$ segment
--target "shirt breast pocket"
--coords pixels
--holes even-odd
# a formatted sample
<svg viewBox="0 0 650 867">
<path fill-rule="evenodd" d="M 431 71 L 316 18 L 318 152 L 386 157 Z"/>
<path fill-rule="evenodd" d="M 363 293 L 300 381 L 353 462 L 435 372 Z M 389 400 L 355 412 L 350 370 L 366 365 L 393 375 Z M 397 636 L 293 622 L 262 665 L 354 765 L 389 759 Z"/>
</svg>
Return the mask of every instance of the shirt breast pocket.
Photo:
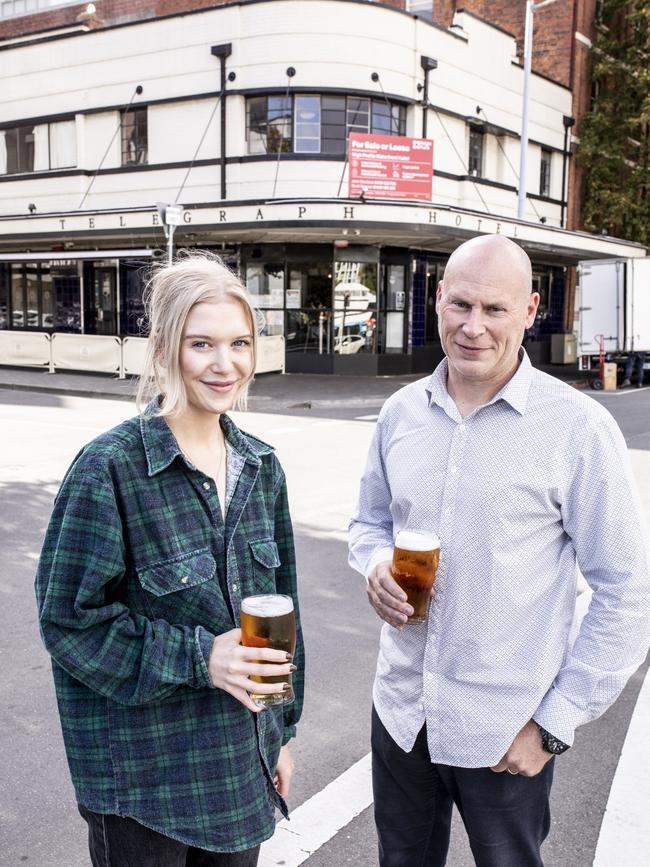
<svg viewBox="0 0 650 867">
<path fill-rule="evenodd" d="M 162 561 L 137 570 L 140 585 L 146 593 L 149 608 L 152 614 L 177 623 L 190 624 L 201 622 L 206 613 L 214 614 L 216 598 L 219 594 L 216 576 L 216 561 L 208 549 L 198 551 L 169 560 Z"/>
<path fill-rule="evenodd" d="M 275 571 L 280 565 L 280 559 L 277 544 L 273 539 L 262 539 L 260 540 L 249 540 L 249 546 L 252 557 L 252 587 L 250 592 L 255 593 L 275 592 Z"/>
</svg>

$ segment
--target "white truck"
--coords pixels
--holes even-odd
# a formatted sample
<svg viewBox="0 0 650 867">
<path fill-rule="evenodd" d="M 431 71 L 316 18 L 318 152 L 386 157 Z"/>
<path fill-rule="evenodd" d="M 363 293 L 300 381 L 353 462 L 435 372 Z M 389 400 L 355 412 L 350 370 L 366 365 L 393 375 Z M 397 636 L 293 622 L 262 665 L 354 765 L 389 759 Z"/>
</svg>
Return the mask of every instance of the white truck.
<svg viewBox="0 0 650 867">
<path fill-rule="evenodd" d="M 579 370 L 594 373 L 592 386 L 598 388 L 602 386 L 600 365 L 602 361 L 623 365 L 630 352 L 647 352 L 646 369 L 650 364 L 650 257 L 590 260 L 579 262 L 576 312 L 577 316 L 576 338 Z"/>
</svg>

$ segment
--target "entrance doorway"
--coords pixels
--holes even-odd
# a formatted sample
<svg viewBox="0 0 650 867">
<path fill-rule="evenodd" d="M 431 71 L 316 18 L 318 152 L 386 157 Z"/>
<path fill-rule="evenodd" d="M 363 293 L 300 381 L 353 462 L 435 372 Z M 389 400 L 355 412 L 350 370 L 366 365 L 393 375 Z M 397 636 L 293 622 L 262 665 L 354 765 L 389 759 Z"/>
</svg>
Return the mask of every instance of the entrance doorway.
<svg viewBox="0 0 650 867">
<path fill-rule="evenodd" d="M 91 266 L 86 270 L 85 293 L 84 331 L 89 334 L 108 335 L 117 335 L 117 269 L 113 266 Z"/>
</svg>

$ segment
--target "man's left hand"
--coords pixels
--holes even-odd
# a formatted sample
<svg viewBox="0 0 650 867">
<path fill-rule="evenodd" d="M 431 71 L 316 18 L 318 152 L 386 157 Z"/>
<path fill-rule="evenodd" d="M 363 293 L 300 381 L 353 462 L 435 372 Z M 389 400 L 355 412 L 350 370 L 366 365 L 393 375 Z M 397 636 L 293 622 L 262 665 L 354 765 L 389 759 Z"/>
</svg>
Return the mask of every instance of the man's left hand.
<svg viewBox="0 0 650 867">
<path fill-rule="evenodd" d="M 497 773 L 508 772 L 512 774 L 517 773 L 523 776 L 532 777 L 540 773 L 547 762 L 552 758 L 552 754 L 547 752 L 543 748 L 540 733 L 537 725 L 534 720 L 530 720 L 518 733 L 508 750 L 499 763 L 490 769 Z"/>
</svg>

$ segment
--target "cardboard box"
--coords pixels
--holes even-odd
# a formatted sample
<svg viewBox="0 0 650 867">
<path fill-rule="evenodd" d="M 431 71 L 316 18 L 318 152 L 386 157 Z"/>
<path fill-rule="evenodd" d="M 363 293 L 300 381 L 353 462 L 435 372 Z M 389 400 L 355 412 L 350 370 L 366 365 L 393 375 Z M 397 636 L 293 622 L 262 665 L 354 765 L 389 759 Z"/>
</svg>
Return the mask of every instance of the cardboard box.
<svg viewBox="0 0 650 867">
<path fill-rule="evenodd" d="M 617 386 L 617 367 L 616 363 L 605 363 L 603 373 L 603 390 L 608 391 L 615 391 Z"/>
</svg>

